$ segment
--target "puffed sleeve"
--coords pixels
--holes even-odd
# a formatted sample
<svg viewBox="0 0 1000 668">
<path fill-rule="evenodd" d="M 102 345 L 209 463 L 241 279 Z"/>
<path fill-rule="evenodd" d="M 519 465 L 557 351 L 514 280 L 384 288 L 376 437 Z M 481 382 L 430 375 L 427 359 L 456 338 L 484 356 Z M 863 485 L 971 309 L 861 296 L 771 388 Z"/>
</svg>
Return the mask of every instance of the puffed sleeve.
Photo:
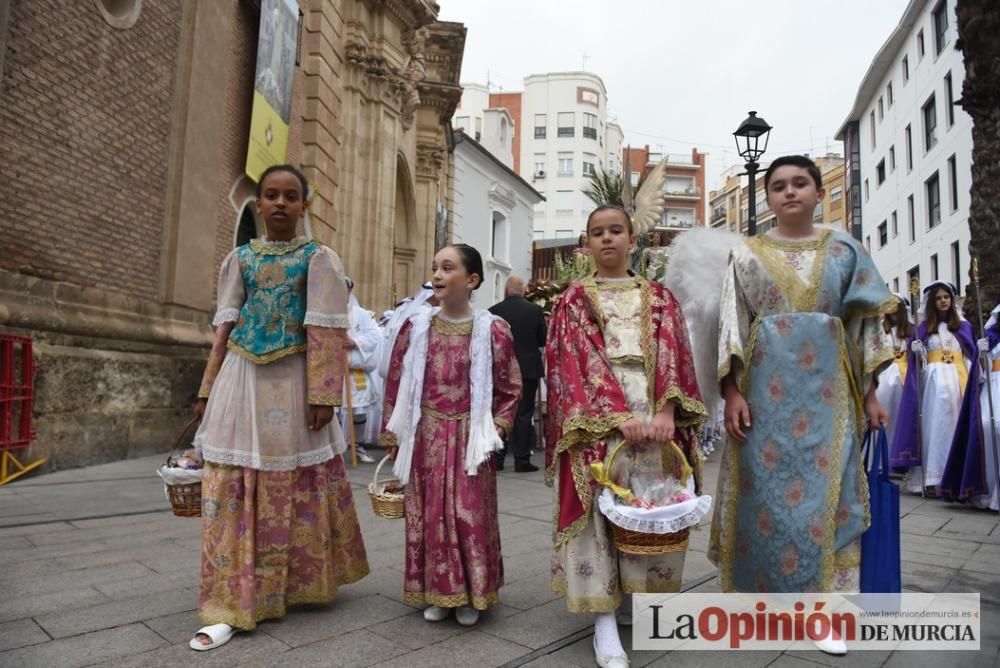
<svg viewBox="0 0 1000 668">
<path fill-rule="evenodd" d="M 223 261 L 220 267 L 217 289 L 217 308 L 212 325 L 218 326 L 226 322 L 237 322 L 240 312 L 246 300 L 246 295 L 242 272 L 236 250 L 234 248 Z"/>
<path fill-rule="evenodd" d="M 348 307 L 348 295 L 342 263 L 336 253 L 327 247 L 320 247 L 310 259 L 307 282 L 306 311 L 304 322 L 307 333 L 307 347 L 306 351 L 308 404 L 313 405 L 342 406 L 346 359 L 345 344 L 347 327 L 349 326 Z"/>
<path fill-rule="evenodd" d="M 216 330 L 212 348 L 206 365 L 197 395 L 199 399 L 205 399 L 209 396 L 226 354 L 228 338 L 239 316 L 246 299 L 246 294 L 242 273 L 236 251 L 232 250 L 221 264 L 217 288 L 217 307 L 213 322 Z"/>
</svg>

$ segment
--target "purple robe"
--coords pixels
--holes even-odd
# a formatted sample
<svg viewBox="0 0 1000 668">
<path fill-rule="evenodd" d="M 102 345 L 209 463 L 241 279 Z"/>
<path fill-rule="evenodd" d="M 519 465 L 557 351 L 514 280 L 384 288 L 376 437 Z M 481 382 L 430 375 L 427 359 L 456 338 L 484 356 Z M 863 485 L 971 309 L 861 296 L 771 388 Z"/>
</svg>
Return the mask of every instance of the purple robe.
<svg viewBox="0 0 1000 668">
<path fill-rule="evenodd" d="M 972 362 L 959 416 L 939 490 L 942 497 L 947 500 L 967 501 L 974 496 L 988 493 L 984 460 L 984 447 L 979 396 L 981 374 L 978 361 L 978 349 L 971 324 L 963 320 L 959 329 L 952 333 L 960 343 L 965 357 Z M 919 373 L 907 373 L 897 419 L 897 425 L 891 449 L 890 462 L 893 467 L 905 468 L 921 465 L 921 450 L 918 426 L 920 420 L 917 385 Z M 917 335 L 926 347 L 929 337 L 925 321 L 917 327 Z M 909 369 L 917 369 L 916 356 L 911 349 L 908 361 Z"/>
</svg>

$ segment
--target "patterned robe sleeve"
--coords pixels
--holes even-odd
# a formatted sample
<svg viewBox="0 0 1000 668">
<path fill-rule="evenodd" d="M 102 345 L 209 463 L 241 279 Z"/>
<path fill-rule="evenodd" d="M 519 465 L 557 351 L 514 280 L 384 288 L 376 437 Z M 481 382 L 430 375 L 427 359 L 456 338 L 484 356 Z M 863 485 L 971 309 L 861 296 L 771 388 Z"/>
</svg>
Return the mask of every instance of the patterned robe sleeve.
<svg viewBox="0 0 1000 668">
<path fill-rule="evenodd" d="M 382 447 L 394 447 L 399 444 L 395 434 L 387 430 L 387 425 L 392 415 L 403 374 L 403 362 L 410 343 L 411 321 L 406 321 L 402 326 L 395 340 L 391 354 L 385 381 L 381 431 L 378 441 Z"/>
<path fill-rule="evenodd" d="M 220 268 L 217 290 L 217 309 L 213 321 L 216 331 L 212 347 L 197 395 L 200 400 L 208 397 L 225 357 L 229 335 L 239 317 L 242 308 L 246 300 L 246 296 L 242 273 L 236 251 L 232 250 L 225 258 Z"/>
<path fill-rule="evenodd" d="M 731 254 L 728 268 L 723 284 L 720 305 L 720 330 L 718 359 L 719 363 L 717 380 L 721 383 L 731 372 L 739 382 L 745 367 L 745 347 L 749 337 L 752 315 L 742 290 L 737 273 L 737 253 L 741 247 L 737 246 Z"/>
<path fill-rule="evenodd" d="M 514 348 L 513 336 L 509 326 L 505 321 L 499 320 L 492 323 L 493 357 L 493 397 L 492 412 L 495 424 L 510 436 L 514 418 L 522 390 L 521 374 Z"/>
<path fill-rule="evenodd" d="M 304 319 L 307 335 L 307 347 L 306 351 L 308 404 L 312 405 L 339 406 L 343 404 L 343 389 L 346 364 L 345 342 L 346 329 L 349 325 L 348 309 L 348 294 L 342 264 L 337 254 L 327 247 L 320 247 L 310 259 L 307 281 L 306 314 Z"/>
<path fill-rule="evenodd" d="M 895 309 L 896 300 L 886 286 L 884 281 L 870 256 L 858 242 L 845 234 L 840 236 L 832 243 L 844 243 L 854 255 L 854 266 L 852 277 L 843 298 L 844 326 L 854 369 L 856 385 L 859 393 L 864 395 L 877 377 L 895 357 L 891 345 L 887 345 L 882 324 L 883 315 Z"/>
<path fill-rule="evenodd" d="M 670 291 L 654 282 L 652 286 L 656 294 L 659 314 L 656 336 L 655 379 L 655 412 L 660 412 L 669 401 L 675 404 L 675 424 L 679 427 L 698 427 L 707 419 L 708 415 L 698 388 L 688 330 L 681 308 Z"/>
</svg>

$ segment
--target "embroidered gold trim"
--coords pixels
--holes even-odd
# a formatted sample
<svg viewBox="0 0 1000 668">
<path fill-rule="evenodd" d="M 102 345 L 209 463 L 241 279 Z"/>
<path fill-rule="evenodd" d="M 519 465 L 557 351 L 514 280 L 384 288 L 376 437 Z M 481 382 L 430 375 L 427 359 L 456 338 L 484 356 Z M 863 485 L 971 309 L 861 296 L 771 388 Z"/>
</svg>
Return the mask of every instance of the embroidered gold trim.
<svg viewBox="0 0 1000 668">
<path fill-rule="evenodd" d="M 471 335 L 473 328 L 473 320 L 469 320 L 460 322 L 454 322 L 442 319 L 436 315 L 432 320 L 432 325 L 435 331 L 445 335 Z"/>
<path fill-rule="evenodd" d="M 227 347 L 246 359 L 258 364 L 267 364 L 297 353 L 304 352 L 307 348 L 307 343 L 296 344 L 260 355 L 251 352 L 240 346 L 232 341 L 228 341 Z"/>
<path fill-rule="evenodd" d="M 338 391 L 333 393 L 321 394 L 308 394 L 307 401 L 309 405 L 322 406 L 339 407 L 343 405 L 343 400 L 341 395 Z"/>
<path fill-rule="evenodd" d="M 428 406 L 421 405 L 421 413 L 440 420 L 459 420 L 468 419 L 471 415 L 470 411 L 466 411 L 457 413 L 448 413 L 442 412 Z"/>
<path fill-rule="evenodd" d="M 253 251 L 260 255 L 284 255 L 295 251 L 309 244 L 311 241 L 305 237 L 299 237 L 289 242 L 280 244 L 266 241 L 262 239 L 251 239 L 250 244 Z"/>
<path fill-rule="evenodd" d="M 667 403 L 674 400 L 684 412 L 679 415 L 675 412 L 675 426 L 680 427 L 699 427 L 708 417 L 707 409 L 702 402 L 687 395 L 679 388 L 671 388 L 655 404 L 654 413 L 660 412 Z"/>
<path fill-rule="evenodd" d="M 421 592 L 404 592 L 403 602 L 409 605 L 430 605 L 447 608 L 454 608 L 466 605 L 470 605 L 474 608 L 481 611 L 486 610 L 498 601 L 498 593 L 494 592 L 484 597 L 472 595 L 466 593 L 451 595 L 443 595 Z"/>
<path fill-rule="evenodd" d="M 768 275 L 786 297 L 792 310 L 800 312 L 812 312 L 817 310 L 828 254 L 824 248 L 831 236 L 832 230 L 826 229 L 819 239 L 800 242 L 791 242 L 773 239 L 765 235 L 754 236 L 746 242 L 748 246 L 761 263 Z M 803 282 L 780 254 L 785 250 L 815 250 L 817 254 L 810 272 L 808 282 Z"/>
</svg>

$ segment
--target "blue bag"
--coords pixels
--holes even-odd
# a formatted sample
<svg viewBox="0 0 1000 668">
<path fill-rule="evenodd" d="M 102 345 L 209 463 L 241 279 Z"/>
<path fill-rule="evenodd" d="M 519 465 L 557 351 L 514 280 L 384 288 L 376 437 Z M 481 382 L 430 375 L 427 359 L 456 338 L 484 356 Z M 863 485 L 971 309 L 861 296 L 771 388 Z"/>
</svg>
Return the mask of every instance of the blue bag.
<svg viewBox="0 0 1000 668">
<path fill-rule="evenodd" d="M 901 588 L 900 545 L 900 489 L 889 478 L 889 462 L 887 438 L 883 427 L 879 429 L 873 446 L 871 430 L 866 433 L 864 445 L 865 453 L 864 460 L 870 496 L 871 527 L 861 536 L 860 593 L 899 593 Z M 870 454 L 872 459 L 870 469 L 868 463 Z"/>
</svg>

